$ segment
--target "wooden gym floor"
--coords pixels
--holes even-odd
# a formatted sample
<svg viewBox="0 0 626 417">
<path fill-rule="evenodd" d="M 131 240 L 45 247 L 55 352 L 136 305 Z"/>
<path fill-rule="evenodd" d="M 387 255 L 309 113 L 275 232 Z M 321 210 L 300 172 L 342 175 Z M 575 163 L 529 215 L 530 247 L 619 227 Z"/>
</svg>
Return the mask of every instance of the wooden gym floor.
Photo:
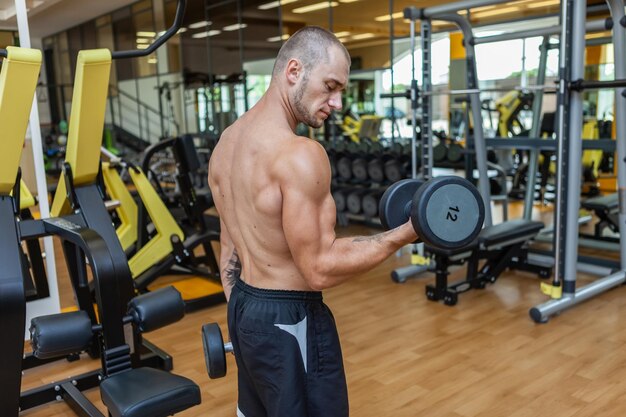
<svg viewBox="0 0 626 417">
<path fill-rule="evenodd" d="M 563 313 L 546 324 L 535 324 L 527 314 L 531 307 L 546 300 L 539 290 L 539 279 L 530 274 L 506 272 L 497 282 L 483 290 L 474 290 L 460 295 L 459 302 L 454 308 L 427 301 L 424 295 L 425 284 L 434 281 L 432 273 L 403 284 L 394 284 L 389 277 L 391 269 L 408 264 L 408 255 L 391 258 L 377 268 L 325 293 L 325 301 L 334 312 L 343 346 L 352 416 L 361 417 L 444 417 L 619 417 L 626 415 L 626 328 L 620 315 L 626 310 L 626 288 L 617 288 Z M 228 355 L 229 374 L 221 380 L 209 380 L 205 369 L 200 332 L 201 324 L 216 321 L 226 330 L 226 307 L 220 306 L 189 314 L 180 322 L 147 335 L 148 339 L 174 356 L 174 371 L 195 381 L 202 389 L 202 404 L 177 415 L 223 417 L 236 415 L 236 369 L 234 357 Z M 99 362 L 86 359 L 74 363 L 60 362 L 25 371 L 22 390 L 80 373 L 98 366 Z M 64 403 L 55 403 L 24 412 L 23 417 L 74 416 Z M 71 292 L 66 274 L 59 277 L 63 306 L 72 305 Z M 358 227 L 339 230 L 339 234 L 372 233 L 377 231 Z M 86 394 L 104 412 L 97 388 Z M 537 216 L 551 223 L 551 214 L 536 212 Z M 55 254 L 61 266 L 63 258 L 59 249 Z M 590 279 L 581 275 L 580 282 Z M 461 269 L 454 274 L 461 277 Z M 516 217 L 514 206 L 511 217 Z"/>
</svg>

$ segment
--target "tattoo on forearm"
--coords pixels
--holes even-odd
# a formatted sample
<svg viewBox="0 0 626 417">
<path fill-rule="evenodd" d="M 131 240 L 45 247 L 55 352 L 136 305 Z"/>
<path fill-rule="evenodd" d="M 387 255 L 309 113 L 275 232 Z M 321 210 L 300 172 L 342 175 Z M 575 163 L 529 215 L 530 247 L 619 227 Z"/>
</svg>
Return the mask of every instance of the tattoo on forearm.
<svg viewBox="0 0 626 417">
<path fill-rule="evenodd" d="M 224 271 L 224 275 L 227 283 L 232 288 L 237 280 L 239 279 L 241 272 L 241 262 L 239 258 L 236 250 L 233 250 L 231 257 L 228 262 L 228 264 Z"/>
<path fill-rule="evenodd" d="M 370 236 L 363 236 L 355 237 L 353 240 L 354 243 L 363 242 L 375 242 L 380 243 L 392 232 L 391 230 L 386 232 Z"/>
</svg>

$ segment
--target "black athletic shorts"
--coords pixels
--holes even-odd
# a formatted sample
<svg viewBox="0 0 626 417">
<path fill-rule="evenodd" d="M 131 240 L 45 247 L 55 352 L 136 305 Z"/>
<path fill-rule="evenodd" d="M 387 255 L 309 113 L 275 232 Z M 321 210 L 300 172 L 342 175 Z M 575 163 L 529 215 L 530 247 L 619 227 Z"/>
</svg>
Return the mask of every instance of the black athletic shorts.
<svg viewBox="0 0 626 417">
<path fill-rule="evenodd" d="M 238 417 L 344 417 L 349 415 L 347 389 L 340 344 L 333 316 L 329 309 L 323 302 L 321 292 L 312 292 L 259 289 L 248 285 L 238 279 L 232 291 L 228 306 L 228 326 L 238 368 Z"/>
</svg>

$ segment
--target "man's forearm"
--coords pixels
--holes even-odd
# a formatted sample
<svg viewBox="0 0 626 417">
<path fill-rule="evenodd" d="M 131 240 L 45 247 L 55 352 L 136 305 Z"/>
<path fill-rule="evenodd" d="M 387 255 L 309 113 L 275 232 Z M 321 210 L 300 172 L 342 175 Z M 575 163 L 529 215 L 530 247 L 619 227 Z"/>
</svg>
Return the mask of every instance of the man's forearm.
<svg viewBox="0 0 626 417">
<path fill-rule="evenodd" d="M 323 273 L 327 278 L 328 287 L 337 285 L 351 277 L 368 271 L 380 264 L 397 250 L 417 239 L 415 233 L 410 225 L 404 225 L 395 229 L 385 232 L 370 236 L 362 236 L 341 238 L 334 241 L 324 260 Z"/>
</svg>

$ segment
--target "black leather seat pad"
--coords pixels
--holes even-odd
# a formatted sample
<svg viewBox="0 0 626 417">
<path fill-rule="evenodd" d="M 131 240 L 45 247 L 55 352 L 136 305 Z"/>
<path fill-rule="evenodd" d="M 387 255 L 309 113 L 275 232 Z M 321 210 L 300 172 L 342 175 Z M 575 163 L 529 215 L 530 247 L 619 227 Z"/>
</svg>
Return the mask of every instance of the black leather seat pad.
<svg viewBox="0 0 626 417">
<path fill-rule="evenodd" d="M 137 368 L 116 374 L 104 380 L 100 385 L 102 401 L 107 407 L 113 417 L 166 417 L 201 403 L 200 389 L 194 382 L 186 378 L 172 374 L 162 370 L 151 368 Z"/>
<path fill-rule="evenodd" d="M 483 229 L 478 237 L 478 241 L 485 246 L 490 246 L 495 244 L 504 243 L 518 239 L 527 236 L 530 238 L 534 237 L 544 226 L 542 222 L 523 219 L 516 219 L 508 221 Z"/>
</svg>

